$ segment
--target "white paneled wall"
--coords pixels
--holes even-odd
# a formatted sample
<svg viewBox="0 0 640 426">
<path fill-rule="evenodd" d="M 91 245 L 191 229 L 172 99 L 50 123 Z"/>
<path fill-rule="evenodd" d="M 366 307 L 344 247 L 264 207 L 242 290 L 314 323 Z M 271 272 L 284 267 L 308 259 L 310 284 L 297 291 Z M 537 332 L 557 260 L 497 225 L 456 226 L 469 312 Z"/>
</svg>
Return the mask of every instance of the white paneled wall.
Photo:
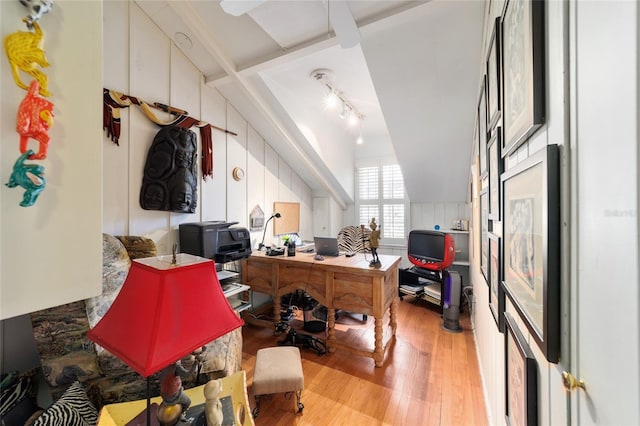
<svg viewBox="0 0 640 426">
<path fill-rule="evenodd" d="M 545 124 L 526 142 L 505 160 L 504 169 L 508 170 L 531 154 L 551 144 L 565 144 L 567 132 L 565 64 L 568 53 L 563 42 L 568 20 L 565 2 L 545 2 L 546 38 L 546 111 Z M 473 323 L 482 378 L 487 400 L 487 407 L 490 424 L 501 425 L 505 424 L 505 387 L 504 334 L 499 332 L 488 306 L 488 287 L 479 266 L 479 240 L 478 236 L 479 220 L 479 199 L 474 195 L 473 226 L 470 231 L 473 243 L 470 273 L 473 286 L 475 305 Z M 540 424 L 567 424 L 567 403 L 561 386 L 560 371 L 557 365 L 549 364 L 507 298 L 506 310 L 512 314 L 535 356 L 538 366 L 538 420 Z M 484 46 L 488 45 L 495 16 L 501 16 L 505 1 L 499 0 L 488 3 L 484 32 Z M 494 233 L 501 235 L 501 222 L 494 222 Z M 485 63 L 481 63 L 479 77 L 483 76 Z M 475 167 L 471 171 L 475 175 Z"/>
<path fill-rule="evenodd" d="M 7 54 L 0 55 L 0 168 L 2 175 L 0 190 L 0 319 L 11 318 L 33 311 L 94 296 L 101 292 L 102 258 L 102 239 L 100 233 L 102 222 L 102 153 L 101 138 L 102 34 L 103 13 L 100 3 L 60 0 L 52 11 L 39 22 L 43 33 L 42 47 L 51 66 L 39 69 L 48 79 L 48 87 L 52 94 L 47 99 L 53 103 L 53 124 L 48 132 L 50 140 L 46 158 L 39 160 L 27 160 L 25 164 L 43 166 L 46 185 L 33 206 L 21 207 L 25 190 L 20 186 L 12 188 L 6 186 L 15 163 L 21 156 L 19 136 L 16 132 L 16 118 L 18 109 L 27 92 L 14 83 Z M 0 1 L 0 26 L 3 38 L 20 31 L 23 35 L 29 33 L 23 21 L 26 11 L 18 1 Z M 34 78 L 20 70 L 19 79 L 28 86 Z M 28 143 L 28 149 L 38 150 L 38 143 L 32 138 Z M 14 344 L 10 337 L 5 341 L 3 336 L 3 349 Z M 33 55 L 20 58 L 37 61 Z M 126 174 L 126 167 L 117 171 Z M 88 98 L 87 93 L 96 94 Z"/>
<path fill-rule="evenodd" d="M 311 235 L 311 190 L 289 166 L 218 91 L 205 85 L 203 76 L 195 67 L 133 2 L 104 2 L 105 34 L 115 35 L 106 39 L 104 48 L 105 68 L 104 87 L 152 102 L 161 102 L 187 110 L 191 116 L 238 134 L 233 135 L 212 129 L 213 149 L 213 177 L 203 181 L 200 173 L 197 210 L 195 214 L 143 210 L 138 203 L 147 151 L 160 128 L 146 118 L 138 107 L 122 110 L 122 133 L 118 147 L 104 135 L 104 203 L 103 232 L 119 235 L 146 235 L 156 240 L 160 254 L 170 253 L 173 243 L 178 241 L 177 227 L 180 223 L 218 220 L 235 221 L 248 228 L 249 213 L 258 204 L 268 217 L 272 213 L 274 201 L 300 202 L 301 206 L 301 234 Z M 237 182 L 230 176 L 234 167 L 242 167 L 246 176 Z M 262 231 L 252 233 L 254 248 L 262 236 Z M 271 222 L 266 232 L 267 242 L 273 230 Z M 169 116 L 158 111 L 158 117 L 167 121 Z M 196 133 L 200 144 L 199 130 L 194 127 Z M 198 161 L 200 165 L 201 154 L 199 146 Z"/>
<path fill-rule="evenodd" d="M 202 221 L 209 221 L 220 220 L 226 216 L 226 200 L 222 194 L 226 194 L 227 180 L 231 177 L 226 173 L 227 155 L 227 150 L 226 135 L 222 132 L 214 129 L 212 133 L 213 147 L 213 177 L 208 179 L 200 188 L 200 208 Z M 218 91 L 207 86 L 202 82 L 201 86 L 202 94 L 201 100 L 202 104 L 201 115 L 202 120 L 213 124 L 221 128 L 226 128 L 227 124 L 226 115 L 227 102 Z"/>
<path fill-rule="evenodd" d="M 247 191 L 247 181 L 244 179 L 237 181 L 231 177 L 232 171 L 236 166 L 246 171 L 247 155 L 247 141 L 248 135 L 247 128 L 247 124 L 243 117 L 232 107 L 228 106 L 227 111 L 227 128 L 238 134 L 237 136 L 227 135 L 227 162 L 226 166 L 227 186 L 226 206 L 227 206 L 226 220 L 230 222 L 237 222 L 244 226 L 248 226 Z"/>
<path fill-rule="evenodd" d="M 439 225 L 441 231 L 450 230 L 454 220 L 461 219 L 466 220 L 470 220 L 470 208 L 469 204 L 461 202 L 462 203 L 411 203 L 411 225 L 410 229 L 419 229 L 434 230 L 436 225 Z"/>
</svg>

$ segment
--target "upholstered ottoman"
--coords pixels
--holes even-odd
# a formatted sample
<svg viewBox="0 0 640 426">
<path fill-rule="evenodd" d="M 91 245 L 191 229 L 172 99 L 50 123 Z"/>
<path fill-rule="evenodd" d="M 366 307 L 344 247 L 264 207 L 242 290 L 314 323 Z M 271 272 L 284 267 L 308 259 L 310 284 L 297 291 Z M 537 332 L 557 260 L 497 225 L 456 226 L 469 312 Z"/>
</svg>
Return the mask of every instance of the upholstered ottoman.
<svg viewBox="0 0 640 426">
<path fill-rule="evenodd" d="M 301 396 L 304 385 L 304 379 L 299 348 L 291 346 L 282 346 L 278 347 L 264 348 L 257 351 L 252 388 L 256 403 L 253 413 L 254 418 L 258 416 L 260 407 L 260 398 L 265 395 L 269 395 L 279 393 L 284 393 L 288 395 L 295 391 L 297 402 L 297 409 L 298 413 L 302 412 L 304 406 L 301 402 Z"/>
</svg>

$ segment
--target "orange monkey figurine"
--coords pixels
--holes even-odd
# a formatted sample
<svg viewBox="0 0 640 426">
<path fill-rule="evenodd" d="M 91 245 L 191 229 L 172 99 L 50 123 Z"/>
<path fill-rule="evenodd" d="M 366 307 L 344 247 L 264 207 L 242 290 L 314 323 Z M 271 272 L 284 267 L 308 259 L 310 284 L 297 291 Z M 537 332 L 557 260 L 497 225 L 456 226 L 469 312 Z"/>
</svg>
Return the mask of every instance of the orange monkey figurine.
<svg viewBox="0 0 640 426">
<path fill-rule="evenodd" d="M 27 145 L 30 138 L 36 139 L 39 143 L 39 149 L 37 153 L 30 157 L 30 159 L 45 159 L 47 154 L 48 147 L 50 139 L 48 133 L 49 128 L 53 125 L 53 103 L 46 99 L 39 96 L 39 83 L 34 79 L 30 85 L 27 94 L 20 104 L 17 116 L 16 130 L 20 135 L 20 152 L 25 153 L 28 149 Z"/>
</svg>

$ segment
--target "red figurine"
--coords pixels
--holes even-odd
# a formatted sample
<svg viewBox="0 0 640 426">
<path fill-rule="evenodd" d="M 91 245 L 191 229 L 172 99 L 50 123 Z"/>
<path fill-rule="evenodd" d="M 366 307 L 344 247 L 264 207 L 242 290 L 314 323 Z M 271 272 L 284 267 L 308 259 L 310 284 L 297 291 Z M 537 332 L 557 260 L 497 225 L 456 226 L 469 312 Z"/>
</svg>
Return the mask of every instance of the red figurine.
<svg viewBox="0 0 640 426">
<path fill-rule="evenodd" d="M 53 103 L 46 99 L 39 96 L 39 83 L 34 79 L 30 85 L 27 94 L 20 104 L 17 116 L 16 130 L 20 135 L 20 152 L 25 153 L 28 149 L 27 145 L 30 137 L 39 142 L 39 149 L 37 153 L 30 157 L 30 159 L 45 159 L 47 154 L 48 146 L 50 140 L 48 132 L 53 123 Z"/>
</svg>

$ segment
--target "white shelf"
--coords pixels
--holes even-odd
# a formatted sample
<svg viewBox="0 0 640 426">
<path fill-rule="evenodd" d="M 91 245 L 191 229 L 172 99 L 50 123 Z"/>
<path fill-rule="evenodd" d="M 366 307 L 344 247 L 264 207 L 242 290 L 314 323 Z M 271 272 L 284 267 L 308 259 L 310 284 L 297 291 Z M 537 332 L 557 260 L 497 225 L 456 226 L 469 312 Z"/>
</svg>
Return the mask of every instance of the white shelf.
<svg viewBox="0 0 640 426">
<path fill-rule="evenodd" d="M 228 298 L 235 295 L 249 290 L 251 288 L 247 285 L 234 283 L 223 283 L 222 285 L 224 294 L 226 298 Z"/>
<path fill-rule="evenodd" d="M 440 301 L 441 299 L 441 287 L 440 283 L 434 283 L 424 287 L 424 292 L 425 296 L 431 297 L 433 299 Z"/>
<path fill-rule="evenodd" d="M 470 262 L 468 261 L 464 261 L 460 260 L 462 261 L 455 261 L 451 264 L 453 265 L 466 266 L 470 266 Z"/>
<path fill-rule="evenodd" d="M 248 309 L 252 306 L 250 303 L 238 298 L 239 299 L 235 299 L 229 300 L 229 302 L 232 307 L 235 311 L 239 313 Z"/>
<path fill-rule="evenodd" d="M 421 296 L 424 292 L 424 285 L 411 285 L 403 284 L 399 286 L 399 291 L 405 294 L 417 297 Z"/>
<path fill-rule="evenodd" d="M 226 270 L 220 270 L 222 271 L 217 271 L 217 275 L 220 282 L 221 281 L 231 278 L 237 277 L 240 274 L 237 272 Z"/>
<path fill-rule="evenodd" d="M 237 281 L 240 274 L 239 272 L 224 269 L 216 272 L 224 294 L 231 306 L 238 314 L 252 307 L 251 303 L 243 299 L 241 294 L 250 290 L 250 286 L 233 281 Z"/>
</svg>

